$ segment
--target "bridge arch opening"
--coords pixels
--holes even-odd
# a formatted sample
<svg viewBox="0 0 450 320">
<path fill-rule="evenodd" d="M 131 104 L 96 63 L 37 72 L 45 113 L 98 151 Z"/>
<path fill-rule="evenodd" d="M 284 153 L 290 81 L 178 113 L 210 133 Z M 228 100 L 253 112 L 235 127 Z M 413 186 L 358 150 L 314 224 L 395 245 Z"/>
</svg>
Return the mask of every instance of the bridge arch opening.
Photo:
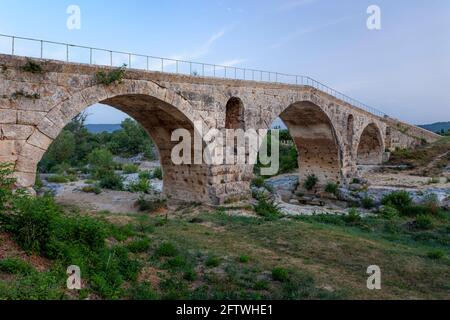
<svg viewBox="0 0 450 320">
<path fill-rule="evenodd" d="M 383 142 L 381 133 L 379 127 L 374 123 L 370 123 L 372 124 L 367 125 L 363 131 L 360 138 L 357 151 L 357 165 L 376 165 L 382 163 L 383 153 Z"/>
<path fill-rule="evenodd" d="M 291 153 L 291 157 L 288 157 L 288 161 L 292 160 L 292 156 L 295 156 L 296 166 L 290 166 L 292 173 L 297 173 L 299 177 L 299 189 L 303 191 L 315 193 L 323 189 L 328 182 L 340 183 L 340 158 L 339 147 L 334 127 L 331 122 L 328 116 L 320 107 L 313 103 L 304 101 L 291 104 L 279 114 L 279 118 L 285 126 L 286 130 L 292 143 Z M 314 176 L 316 181 L 312 188 L 305 187 L 306 181 L 310 180 Z M 281 145 L 286 144 L 287 139 L 282 134 L 280 137 L 280 150 L 282 150 Z M 284 165 L 281 153 L 280 160 L 280 169 L 284 169 Z"/>
<path fill-rule="evenodd" d="M 171 157 L 173 148 L 177 144 L 182 140 L 172 141 L 172 134 L 174 130 L 181 129 L 189 132 L 190 137 L 194 137 L 194 124 L 181 110 L 174 106 L 153 96 L 142 94 L 117 94 L 98 102 L 103 105 L 106 105 L 119 110 L 125 113 L 136 121 L 153 142 L 156 156 L 159 157 L 163 183 L 162 190 L 164 195 L 171 199 L 176 199 L 194 201 L 210 201 L 206 166 L 202 165 L 188 164 L 182 164 L 178 165 L 174 164 Z M 42 144 L 40 148 L 42 155 L 34 159 L 26 158 L 22 158 L 22 162 L 27 161 L 26 167 L 36 167 L 43 154 L 49 147 Z M 99 141 L 98 149 L 109 149 L 108 151 L 114 150 L 114 145 L 101 145 L 103 141 Z M 91 105 L 84 105 L 80 108 L 75 106 L 73 112 L 82 112 Z M 69 121 L 65 121 L 64 125 L 60 125 L 61 129 L 57 133 L 58 137 L 66 131 L 62 129 Z M 192 160 L 194 149 L 193 144 L 195 139 L 191 138 L 191 146 L 190 151 Z M 41 133 L 40 133 L 44 140 L 50 139 Z"/>
<path fill-rule="evenodd" d="M 244 108 L 243 103 L 241 99 L 236 97 L 231 97 L 228 101 L 226 105 L 226 110 L 225 129 L 244 129 L 245 127 Z"/>
</svg>

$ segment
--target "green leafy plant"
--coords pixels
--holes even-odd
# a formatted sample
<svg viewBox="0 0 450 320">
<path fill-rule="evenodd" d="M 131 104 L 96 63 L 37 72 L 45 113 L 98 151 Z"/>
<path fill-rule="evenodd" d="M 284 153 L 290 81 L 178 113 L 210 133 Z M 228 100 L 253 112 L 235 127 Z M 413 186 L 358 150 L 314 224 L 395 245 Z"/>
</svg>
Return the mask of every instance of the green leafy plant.
<svg viewBox="0 0 450 320">
<path fill-rule="evenodd" d="M 110 85 L 116 83 L 120 84 L 121 83 L 122 83 L 126 73 L 126 69 L 127 65 L 123 64 L 120 68 L 115 69 L 108 72 L 102 71 L 97 72 L 96 77 L 97 82 L 104 85 Z"/>
<path fill-rule="evenodd" d="M 127 248 L 131 251 L 129 252 L 137 253 L 146 252 L 150 247 L 150 241 L 148 238 L 144 238 L 142 239 L 138 239 L 134 240 L 127 245 Z"/>
<path fill-rule="evenodd" d="M 388 205 L 393 207 L 397 209 L 401 214 L 405 214 L 405 209 L 411 205 L 412 204 L 412 200 L 410 194 L 406 191 L 395 191 L 383 197 L 381 203 L 384 205 Z"/>
<path fill-rule="evenodd" d="M 167 200 L 163 198 L 150 199 L 146 199 L 144 195 L 141 195 L 137 201 L 136 200 L 136 205 L 137 205 L 140 211 L 153 212 L 161 208 L 165 208 L 166 206 Z"/>
<path fill-rule="evenodd" d="M 80 190 L 85 193 L 93 193 L 99 195 L 102 191 L 100 187 L 96 185 L 88 185 L 90 186 L 85 186 Z"/>
<path fill-rule="evenodd" d="M 328 182 L 325 188 L 325 191 L 328 193 L 335 195 L 337 195 L 339 187 L 339 185 L 337 183 L 333 182 Z"/>
<path fill-rule="evenodd" d="M 415 220 L 416 227 L 421 230 L 428 230 L 433 228 L 433 222 L 431 218 L 429 216 L 425 215 L 418 215 Z"/>
<path fill-rule="evenodd" d="M 214 255 L 209 255 L 206 260 L 205 262 L 205 266 L 210 268 L 214 268 L 219 266 L 221 262 L 220 258 Z"/>
<path fill-rule="evenodd" d="M 12 274 L 29 274 L 35 271 L 34 267 L 33 267 L 26 262 L 20 259 L 14 258 L 9 258 L 1 260 L 0 261 L 0 271 L 5 273 Z"/>
<path fill-rule="evenodd" d="M 173 257 L 177 255 L 178 254 L 178 250 L 175 246 L 175 245 L 169 242 L 163 242 L 158 248 L 155 253 L 156 253 L 157 256 L 169 257 Z"/>
<path fill-rule="evenodd" d="M 351 208 L 348 213 L 347 215 L 343 216 L 343 220 L 349 225 L 358 225 L 361 223 L 362 219 L 359 213 L 356 208 Z"/>
<path fill-rule="evenodd" d="M 375 202 L 374 201 L 370 196 L 366 195 L 361 201 L 363 208 L 367 209 L 371 209 L 375 206 Z"/>
<path fill-rule="evenodd" d="M 133 174 L 138 172 L 139 168 L 139 166 L 134 164 L 124 164 L 122 167 L 123 172 L 126 174 Z"/>
<path fill-rule="evenodd" d="M 102 188 L 119 191 L 123 190 L 123 181 L 122 177 L 111 170 L 107 170 L 109 171 L 101 172 L 100 177 L 99 186 Z"/>
<path fill-rule="evenodd" d="M 304 185 L 305 189 L 309 191 L 313 190 L 316 185 L 318 181 L 318 179 L 316 175 L 312 174 L 313 175 L 308 175 L 304 183 Z"/>
<path fill-rule="evenodd" d="M 433 260 L 437 260 L 441 259 L 445 257 L 445 253 L 441 250 L 436 249 L 436 250 L 429 251 L 427 254 L 427 257 Z"/>
<path fill-rule="evenodd" d="M 42 74 L 44 71 L 41 65 L 34 61 L 30 59 L 27 59 L 27 61 L 25 65 L 21 67 L 22 70 L 26 72 L 29 72 L 35 74 Z"/>
<path fill-rule="evenodd" d="M 162 180 L 163 178 L 163 173 L 161 168 L 160 167 L 156 167 L 158 168 L 155 168 L 152 174 L 152 178 L 155 179 Z"/>
<path fill-rule="evenodd" d="M 265 218 L 266 220 L 271 221 L 275 220 L 280 218 L 282 214 L 278 205 L 273 199 L 270 199 L 267 195 L 260 193 L 262 194 L 257 194 L 256 197 L 258 202 L 257 203 L 254 207 L 255 212 L 260 216 Z"/>
<path fill-rule="evenodd" d="M 272 276 L 273 280 L 280 282 L 287 282 L 289 279 L 289 271 L 281 267 L 277 267 L 272 270 Z"/>
<path fill-rule="evenodd" d="M 399 214 L 398 210 L 392 206 L 386 205 L 381 208 L 380 213 L 381 216 L 386 219 L 389 220 L 396 218 Z"/>
</svg>

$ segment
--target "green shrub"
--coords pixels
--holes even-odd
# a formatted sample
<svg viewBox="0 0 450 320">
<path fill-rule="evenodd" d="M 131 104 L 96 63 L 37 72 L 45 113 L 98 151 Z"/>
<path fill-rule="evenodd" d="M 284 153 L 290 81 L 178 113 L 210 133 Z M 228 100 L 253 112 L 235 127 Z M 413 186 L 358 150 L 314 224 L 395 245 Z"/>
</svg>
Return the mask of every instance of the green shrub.
<svg viewBox="0 0 450 320">
<path fill-rule="evenodd" d="M 436 250 L 429 251 L 427 254 L 427 257 L 434 260 L 437 260 L 441 259 L 445 257 L 445 253 L 441 250 L 436 249 Z"/>
<path fill-rule="evenodd" d="M 25 65 L 21 67 L 22 70 L 26 72 L 29 72 L 35 74 L 42 74 L 44 70 L 43 69 L 41 65 L 35 62 L 30 59 L 27 59 L 27 61 Z"/>
<path fill-rule="evenodd" d="M 325 188 L 325 191 L 328 193 L 336 195 L 338 192 L 339 185 L 336 183 L 332 182 L 328 182 Z"/>
<path fill-rule="evenodd" d="M 143 238 L 145 239 L 138 239 L 134 240 L 127 245 L 128 250 L 133 253 L 140 253 L 148 251 L 148 250 L 150 247 L 150 240 L 147 238 Z"/>
<path fill-rule="evenodd" d="M 155 291 L 150 283 L 146 283 L 144 282 L 132 287 L 130 294 L 130 299 L 138 301 L 142 300 L 144 301 L 155 300 L 159 297 Z"/>
<path fill-rule="evenodd" d="M 397 209 L 391 206 L 387 205 L 381 208 L 380 213 L 382 217 L 389 220 L 393 219 L 397 217 L 399 213 Z"/>
<path fill-rule="evenodd" d="M 115 69 L 108 72 L 101 71 L 97 72 L 96 77 L 97 82 L 104 85 L 118 84 L 122 83 L 124 77 L 126 72 L 126 64 L 124 64 L 119 68 Z"/>
<path fill-rule="evenodd" d="M 309 191 L 313 190 L 316 185 L 318 181 L 318 179 L 316 175 L 312 174 L 313 175 L 308 175 L 304 183 L 304 185 L 305 189 Z"/>
<path fill-rule="evenodd" d="M 383 197 L 381 203 L 384 205 L 388 205 L 393 207 L 397 209 L 401 214 L 405 214 L 405 209 L 411 205 L 412 204 L 412 200 L 410 194 L 406 191 L 395 191 Z"/>
<path fill-rule="evenodd" d="M 100 187 L 96 185 L 88 185 L 90 186 L 85 186 L 81 188 L 82 192 L 87 193 L 93 193 L 99 195 L 102 191 Z"/>
<path fill-rule="evenodd" d="M 111 170 L 103 172 L 102 172 L 99 177 L 100 178 L 99 185 L 102 189 L 103 188 L 120 191 L 123 190 L 123 181 L 122 177 Z"/>
<path fill-rule="evenodd" d="M 96 178 L 100 178 L 101 174 L 105 172 L 109 172 L 110 170 L 114 169 L 113 155 L 109 150 L 105 149 L 95 149 L 87 155 L 87 159 L 92 173 Z"/>
<path fill-rule="evenodd" d="M 35 271 L 34 267 L 33 267 L 26 262 L 20 259 L 13 258 L 10 258 L 6 259 L 0 260 L 0 272 L 3 272 L 9 274 L 20 274 L 24 275 L 29 274 Z"/>
<path fill-rule="evenodd" d="M 362 200 L 362 204 L 363 208 L 368 209 L 372 209 L 375 205 L 375 204 L 374 200 L 370 197 L 366 195 Z"/>
<path fill-rule="evenodd" d="M 411 205 L 406 207 L 405 207 L 402 212 L 403 215 L 412 217 L 422 215 L 426 215 L 430 214 L 430 208 L 424 205 Z"/>
<path fill-rule="evenodd" d="M 175 257 L 168 260 L 167 262 L 170 267 L 178 268 L 182 267 L 186 265 L 186 258 L 183 256 L 179 256 L 179 255 Z"/>
<path fill-rule="evenodd" d="M 14 238 L 26 252 L 45 253 L 53 240 L 54 234 L 55 222 L 60 214 L 60 210 L 51 197 L 42 197 L 30 198 L 25 196 L 19 197 L 13 200 L 13 205 L 12 212 L 8 213 L 4 213 L 0 215 L 0 222 L 5 230 L 13 235 Z"/>
<path fill-rule="evenodd" d="M 245 255 L 241 255 L 239 258 L 239 262 L 244 263 L 248 263 L 250 259 L 249 256 Z"/>
<path fill-rule="evenodd" d="M 282 214 L 277 203 L 264 194 L 260 194 L 256 196 L 258 201 L 257 203 L 254 207 L 255 212 L 260 216 L 265 218 L 266 220 L 271 221 L 275 220 L 280 218 Z"/>
<path fill-rule="evenodd" d="M 148 180 L 152 179 L 152 174 L 151 172 L 147 170 L 148 171 L 143 171 L 139 172 L 139 179 L 144 179 Z"/>
<path fill-rule="evenodd" d="M 256 281 L 253 287 L 254 290 L 259 290 L 257 291 L 266 290 L 269 288 L 269 282 L 265 280 L 259 280 L 257 281 Z"/>
<path fill-rule="evenodd" d="M 272 270 L 272 276 L 273 280 L 281 282 L 287 282 L 289 279 L 289 273 L 286 269 L 279 267 L 277 267 Z"/>
<path fill-rule="evenodd" d="M 147 200 L 142 194 L 136 202 L 137 205 L 139 209 L 139 211 L 153 212 L 161 208 L 165 208 L 166 206 L 167 200 L 162 198 L 151 199 Z"/>
<path fill-rule="evenodd" d="M 347 215 L 343 216 L 343 220 L 349 225 L 357 225 L 361 223 L 362 219 L 359 213 L 355 208 L 351 208 L 348 213 Z"/>
<path fill-rule="evenodd" d="M 265 179 L 263 177 L 259 176 L 255 177 L 252 181 L 251 185 L 257 188 L 260 188 L 265 186 Z"/>
<path fill-rule="evenodd" d="M 418 215 L 415 220 L 416 226 L 418 229 L 423 230 L 428 230 L 433 228 L 433 222 L 431 218 L 429 216 L 425 215 Z"/>
<path fill-rule="evenodd" d="M 193 268 L 188 268 L 184 273 L 183 278 L 188 281 L 195 281 L 197 277 L 197 274 Z"/>
<path fill-rule="evenodd" d="M 214 255 L 209 255 L 206 260 L 205 262 L 205 266 L 210 268 L 214 268 L 219 266 L 221 261 L 220 258 Z"/>
<path fill-rule="evenodd" d="M 156 254 L 157 256 L 172 257 L 176 256 L 178 253 L 178 249 L 173 244 L 168 242 L 165 242 L 161 244 L 156 251 Z"/>
<path fill-rule="evenodd" d="M 52 175 L 47 177 L 47 181 L 50 183 L 59 183 L 57 184 L 63 183 L 67 183 L 71 181 L 71 178 L 69 176 L 61 175 Z"/>
<path fill-rule="evenodd" d="M 128 188 L 130 192 L 136 193 L 140 192 L 145 193 L 149 193 L 149 192 L 151 189 L 151 185 L 150 180 L 149 180 L 146 178 L 141 178 L 136 182 L 134 182 L 130 184 Z"/>
<path fill-rule="evenodd" d="M 124 164 L 122 167 L 123 172 L 126 174 L 130 174 L 137 173 L 139 169 L 139 166 L 134 164 Z"/>
<path fill-rule="evenodd" d="M 155 168 L 152 174 L 152 178 L 155 179 L 163 180 L 163 173 L 161 168 L 159 167 L 157 168 Z"/>
</svg>

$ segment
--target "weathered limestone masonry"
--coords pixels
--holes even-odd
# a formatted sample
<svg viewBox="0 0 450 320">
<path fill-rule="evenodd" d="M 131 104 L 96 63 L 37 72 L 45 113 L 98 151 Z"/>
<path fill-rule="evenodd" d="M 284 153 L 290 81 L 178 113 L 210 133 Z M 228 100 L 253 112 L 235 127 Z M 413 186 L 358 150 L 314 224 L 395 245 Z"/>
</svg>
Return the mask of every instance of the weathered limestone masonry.
<svg viewBox="0 0 450 320">
<path fill-rule="evenodd" d="M 424 139 L 431 141 L 438 139 L 433 133 L 391 119 L 378 117 L 348 104 L 312 87 L 188 76 L 135 70 L 128 70 L 122 84 L 106 86 L 96 83 L 95 76 L 97 72 L 109 68 L 45 60 L 34 60 L 44 68 L 43 74 L 34 74 L 21 70 L 27 59 L 0 54 L 0 163 L 13 163 L 18 186 L 30 188 L 34 185 L 37 164 L 49 146 L 63 128 L 74 116 L 95 103 L 104 103 L 122 110 L 137 120 L 147 131 L 159 149 L 164 173 L 164 192 L 171 197 L 184 200 L 218 204 L 229 198 L 241 197 L 249 194 L 253 170 L 252 165 L 173 165 L 170 156 L 174 143 L 170 141 L 172 130 L 182 127 L 194 133 L 194 120 L 202 123 L 205 131 L 211 128 L 235 128 L 252 129 L 269 128 L 277 117 L 281 117 L 288 127 L 299 151 L 300 180 L 311 174 L 318 175 L 320 187 L 330 181 L 348 182 L 356 173 L 356 164 L 361 163 L 380 163 L 386 148 L 407 147 Z"/>
</svg>

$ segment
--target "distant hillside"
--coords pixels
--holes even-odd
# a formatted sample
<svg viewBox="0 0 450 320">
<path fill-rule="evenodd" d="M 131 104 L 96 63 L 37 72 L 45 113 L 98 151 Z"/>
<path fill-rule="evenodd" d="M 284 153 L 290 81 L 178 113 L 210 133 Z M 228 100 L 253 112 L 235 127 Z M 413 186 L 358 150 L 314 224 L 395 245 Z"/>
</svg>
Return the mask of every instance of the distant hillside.
<svg viewBox="0 0 450 320">
<path fill-rule="evenodd" d="M 424 125 L 419 125 L 419 127 L 421 127 L 427 130 L 434 132 L 440 132 L 443 128 L 444 132 L 447 132 L 449 130 L 450 130 L 450 122 L 438 122 L 436 123 Z"/>
<path fill-rule="evenodd" d="M 122 127 L 121 126 L 120 124 L 87 124 L 86 127 L 91 133 L 95 133 L 108 132 L 110 133 L 118 130 Z"/>
</svg>

